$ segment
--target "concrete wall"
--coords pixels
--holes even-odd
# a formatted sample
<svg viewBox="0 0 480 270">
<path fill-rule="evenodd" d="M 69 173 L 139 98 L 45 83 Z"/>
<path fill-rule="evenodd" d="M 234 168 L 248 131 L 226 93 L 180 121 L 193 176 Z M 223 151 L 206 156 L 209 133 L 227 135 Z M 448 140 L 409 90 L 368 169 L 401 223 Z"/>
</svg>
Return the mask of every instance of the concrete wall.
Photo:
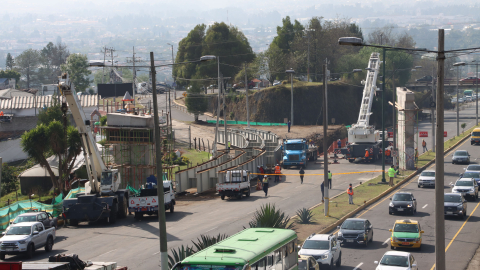
<svg viewBox="0 0 480 270">
<path fill-rule="evenodd" d="M 24 152 L 23 151 L 20 144 L 21 140 L 22 139 L 18 138 L 17 139 L 1 141 L 0 144 L 0 157 L 2 157 L 2 162 L 8 163 L 20 160 L 27 159 L 28 155 Z"/>
<path fill-rule="evenodd" d="M 414 94 L 412 91 L 408 90 L 405 91 L 403 87 L 398 87 L 397 89 L 398 103 L 400 108 L 398 110 L 398 140 L 399 162 L 399 168 L 406 170 L 411 170 L 415 168 L 414 141 L 415 108 L 414 103 Z"/>
<path fill-rule="evenodd" d="M 107 116 L 107 120 L 108 126 L 125 127 L 131 127 L 152 128 L 153 130 L 154 124 L 154 118 L 150 116 L 143 116 L 128 114 L 112 113 L 108 113 Z M 90 115 L 89 118 L 87 119 L 90 119 Z"/>
</svg>

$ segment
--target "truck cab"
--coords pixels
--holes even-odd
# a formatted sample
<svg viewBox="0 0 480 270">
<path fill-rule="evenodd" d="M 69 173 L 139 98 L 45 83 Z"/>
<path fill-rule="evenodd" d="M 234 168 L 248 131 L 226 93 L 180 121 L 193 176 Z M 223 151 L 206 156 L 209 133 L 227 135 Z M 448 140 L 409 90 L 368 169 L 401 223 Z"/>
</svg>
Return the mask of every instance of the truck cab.
<svg viewBox="0 0 480 270">
<path fill-rule="evenodd" d="M 301 166 L 305 169 L 307 166 L 307 160 L 317 160 L 317 153 L 316 148 L 310 148 L 306 139 L 289 139 L 283 141 L 282 150 L 283 156 L 282 160 L 283 168 L 285 168 L 288 166 Z"/>
<path fill-rule="evenodd" d="M 219 182 L 216 186 L 216 189 L 222 200 L 226 197 L 235 197 L 241 199 L 243 195 L 250 198 L 250 182 L 251 178 L 249 170 L 231 170 L 226 172 L 224 178 L 219 177 Z"/>
</svg>

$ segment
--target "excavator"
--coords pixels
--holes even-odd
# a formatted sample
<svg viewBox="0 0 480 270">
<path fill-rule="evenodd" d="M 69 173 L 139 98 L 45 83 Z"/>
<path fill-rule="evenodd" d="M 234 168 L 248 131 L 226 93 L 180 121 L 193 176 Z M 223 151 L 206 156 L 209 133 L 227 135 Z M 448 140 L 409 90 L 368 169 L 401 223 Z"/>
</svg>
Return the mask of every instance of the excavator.
<svg viewBox="0 0 480 270">
<path fill-rule="evenodd" d="M 110 223 L 115 223 L 118 218 L 125 218 L 128 213 L 128 204 L 129 192 L 125 189 L 120 189 L 121 175 L 117 169 L 107 168 L 102 159 L 91 130 L 91 124 L 85 115 L 73 85 L 70 81 L 66 72 L 59 79 L 58 88 L 61 95 L 62 103 L 62 110 L 65 114 L 69 108 L 77 128 L 80 134 L 88 177 L 88 181 L 85 185 L 85 192 L 77 194 L 76 198 L 65 199 L 63 202 L 63 211 L 65 218 L 69 220 L 71 226 L 77 226 L 80 221 L 95 221 L 104 220 Z"/>
</svg>

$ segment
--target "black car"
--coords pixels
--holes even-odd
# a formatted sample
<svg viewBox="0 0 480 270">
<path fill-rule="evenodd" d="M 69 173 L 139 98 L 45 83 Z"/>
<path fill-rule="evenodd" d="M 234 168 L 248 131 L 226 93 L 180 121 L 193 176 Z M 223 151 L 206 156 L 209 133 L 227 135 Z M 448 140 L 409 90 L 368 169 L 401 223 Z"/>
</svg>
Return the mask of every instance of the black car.
<svg viewBox="0 0 480 270">
<path fill-rule="evenodd" d="M 431 82 L 432 80 L 432 76 L 428 75 L 425 76 L 421 78 L 416 80 L 418 82 Z"/>
<path fill-rule="evenodd" d="M 444 215 L 447 216 L 456 216 L 460 218 L 465 219 L 467 210 L 467 201 L 461 194 L 457 193 L 445 193 L 444 196 Z"/>
<path fill-rule="evenodd" d="M 395 214 L 408 213 L 412 214 L 416 213 L 417 207 L 417 203 L 412 193 L 406 192 L 398 192 L 392 197 L 394 198 L 390 198 L 391 201 L 389 205 L 389 214 Z"/>
<path fill-rule="evenodd" d="M 338 239 L 342 244 L 346 244 L 350 243 L 355 244 L 360 244 L 368 246 L 368 242 L 373 242 L 373 227 L 371 223 L 366 219 L 354 218 L 350 218 L 345 220 L 341 226 L 338 226 L 339 230 L 338 235 Z"/>
</svg>

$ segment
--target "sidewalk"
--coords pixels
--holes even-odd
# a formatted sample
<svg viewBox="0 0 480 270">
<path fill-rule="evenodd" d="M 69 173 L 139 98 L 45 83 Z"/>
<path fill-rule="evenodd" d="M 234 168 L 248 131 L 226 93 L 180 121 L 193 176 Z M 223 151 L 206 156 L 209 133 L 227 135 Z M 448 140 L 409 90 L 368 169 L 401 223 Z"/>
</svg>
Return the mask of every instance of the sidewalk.
<svg viewBox="0 0 480 270">
<path fill-rule="evenodd" d="M 475 270 L 480 269 L 480 245 L 479 247 L 476 251 L 475 255 L 473 257 L 470 261 L 466 269 L 467 270 Z"/>
</svg>

